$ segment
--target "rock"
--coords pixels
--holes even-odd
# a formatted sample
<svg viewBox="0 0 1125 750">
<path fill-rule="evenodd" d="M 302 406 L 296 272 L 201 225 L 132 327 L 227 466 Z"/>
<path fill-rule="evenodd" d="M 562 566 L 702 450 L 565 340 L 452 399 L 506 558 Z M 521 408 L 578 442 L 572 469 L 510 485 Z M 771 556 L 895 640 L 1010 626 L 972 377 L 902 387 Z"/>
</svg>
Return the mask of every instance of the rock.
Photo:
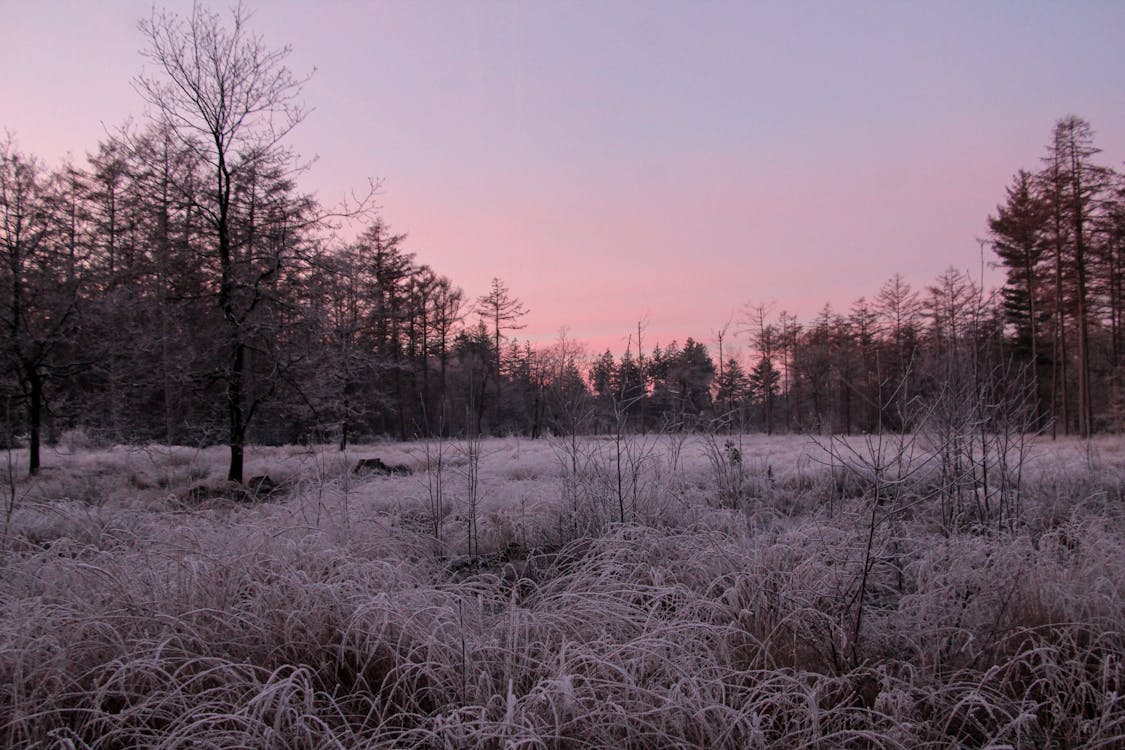
<svg viewBox="0 0 1125 750">
<path fill-rule="evenodd" d="M 245 483 L 248 493 L 254 498 L 267 498 L 275 493 L 281 486 L 276 482 L 267 474 L 250 478 Z"/>
<path fill-rule="evenodd" d="M 281 485 L 267 475 L 253 477 L 241 484 L 237 482 L 225 480 L 204 483 L 193 486 L 182 496 L 183 501 L 189 504 L 198 504 L 213 501 L 224 501 L 251 502 L 268 499 L 281 489 Z"/>
<path fill-rule="evenodd" d="M 354 474 L 369 474 L 382 476 L 397 475 L 411 475 L 413 471 L 410 466 L 399 464 L 388 464 L 378 457 L 359 459 L 353 471 Z"/>
<path fill-rule="evenodd" d="M 188 490 L 183 497 L 184 501 L 190 504 L 196 504 L 219 500 L 242 500 L 246 494 L 245 488 L 237 482 L 223 480 L 195 485 Z"/>
</svg>

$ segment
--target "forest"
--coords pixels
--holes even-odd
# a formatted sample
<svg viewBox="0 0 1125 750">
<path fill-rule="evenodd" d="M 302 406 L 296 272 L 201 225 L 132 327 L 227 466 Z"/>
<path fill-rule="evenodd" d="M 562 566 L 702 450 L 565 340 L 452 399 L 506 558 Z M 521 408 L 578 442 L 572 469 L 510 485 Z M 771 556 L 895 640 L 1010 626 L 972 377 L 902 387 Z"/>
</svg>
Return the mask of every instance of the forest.
<svg viewBox="0 0 1125 750">
<path fill-rule="evenodd" d="M 951 267 L 924 289 L 913 289 L 898 273 L 843 312 L 826 305 L 815 319 L 802 322 L 771 303 L 745 304 L 738 319 L 723 326 L 713 354 L 714 333 L 645 347 L 643 325 L 624 352 L 587 356 L 580 341 L 520 342 L 524 304 L 498 277 L 488 289 L 469 294 L 409 250 L 409 241 L 363 199 L 348 207 L 323 207 L 301 189 L 303 163 L 284 143 L 305 114 L 300 81 L 284 66 L 284 56 L 239 26 L 227 33 L 217 15 L 206 20 L 207 36 L 188 47 L 173 17 L 156 15 L 145 26 L 150 59 L 165 77 L 138 77 L 134 84 L 147 101 L 149 119 L 109 135 L 80 162 L 48 167 L 9 136 L 0 147 L 0 291 L 5 442 L 30 445 L 30 472 L 39 466 L 39 445 L 76 430 L 97 444 L 158 442 L 191 445 L 229 444 L 235 479 L 243 445 L 365 440 L 479 433 L 491 435 L 706 429 L 710 426 L 772 432 L 855 433 L 909 429 L 919 404 L 966 378 L 1025 390 L 1028 429 L 1083 436 L 1122 428 L 1122 307 L 1125 177 L 1098 160 L 1093 128 L 1077 115 L 1056 122 L 1037 169 L 1018 171 L 989 218 L 981 263 L 1002 265 L 1007 279 L 1000 290 L 983 289 L 983 273 Z M 199 64 L 218 53 L 207 41 L 235 44 L 220 77 Z M 341 240 L 341 228 L 359 226 L 353 240 Z"/>
</svg>

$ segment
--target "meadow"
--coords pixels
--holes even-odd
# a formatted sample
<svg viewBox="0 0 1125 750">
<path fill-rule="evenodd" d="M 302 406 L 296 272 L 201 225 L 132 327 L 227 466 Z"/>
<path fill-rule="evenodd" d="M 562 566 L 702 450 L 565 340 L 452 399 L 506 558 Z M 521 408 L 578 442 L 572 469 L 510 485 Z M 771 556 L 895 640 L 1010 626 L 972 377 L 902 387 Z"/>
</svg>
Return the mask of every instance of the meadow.
<svg viewBox="0 0 1125 750">
<path fill-rule="evenodd" d="M 987 456 L 920 436 L 822 439 L 752 435 L 671 435 L 387 443 L 339 451 L 327 446 L 255 447 L 248 451 L 246 476 L 270 477 L 256 493 L 223 481 L 225 449 L 152 446 L 95 448 L 75 435 L 45 453 L 42 475 L 24 478 L 22 451 L 8 453 L 0 568 L 0 746 L 15 748 L 389 748 L 1112 748 L 1125 746 L 1125 439 L 1020 439 Z M 361 459 L 376 457 L 402 473 L 356 472 Z"/>
</svg>

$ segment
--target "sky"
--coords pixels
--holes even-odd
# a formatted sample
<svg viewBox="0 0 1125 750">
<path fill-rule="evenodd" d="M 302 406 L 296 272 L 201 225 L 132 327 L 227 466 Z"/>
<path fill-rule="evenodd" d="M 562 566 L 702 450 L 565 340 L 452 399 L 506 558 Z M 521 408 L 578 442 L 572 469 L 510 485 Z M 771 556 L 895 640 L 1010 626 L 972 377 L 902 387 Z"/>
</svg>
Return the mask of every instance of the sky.
<svg viewBox="0 0 1125 750">
<path fill-rule="evenodd" d="M 1056 119 L 1073 112 L 1092 123 L 1103 163 L 1120 167 L 1125 159 L 1125 2 L 875 2 L 459 1 L 251 1 L 252 27 L 272 46 L 292 45 L 289 65 L 298 75 L 315 70 L 302 95 L 311 110 L 288 144 L 313 162 L 301 185 L 331 206 L 376 179 L 380 214 L 395 232 L 407 233 L 407 249 L 476 297 L 498 276 L 530 311 L 518 337 L 551 342 L 563 327 L 596 354 L 608 347 L 620 354 L 643 321 L 645 347 L 691 336 L 714 348 L 716 332 L 728 324 L 735 341 L 747 304 L 768 304 L 809 321 L 826 303 L 843 312 L 860 296 L 871 298 L 894 272 L 921 289 L 949 266 L 979 275 L 988 220 L 1018 168 L 1038 169 Z M 0 54 L 0 128 L 13 134 L 19 148 L 54 166 L 68 154 L 78 161 L 125 120 L 143 121 L 146 107 L 130 82 L 145 66 L 137 21 L 153 12 L 150 0 L 0 0 L 6 31 Z M 190 1 L 159 6 L 190 15 Z M 984 268 L 987 283 L 997 283 L 998 271 Z"/>
</svg>

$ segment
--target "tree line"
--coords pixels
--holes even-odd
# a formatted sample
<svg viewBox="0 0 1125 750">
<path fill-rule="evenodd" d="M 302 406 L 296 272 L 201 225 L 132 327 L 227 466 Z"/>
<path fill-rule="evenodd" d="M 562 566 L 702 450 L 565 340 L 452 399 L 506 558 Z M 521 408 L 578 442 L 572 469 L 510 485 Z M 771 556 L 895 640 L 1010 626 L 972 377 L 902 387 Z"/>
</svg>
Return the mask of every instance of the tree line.
<svg viewBox="0 0 1125 750">
<path fill-rule="evenodd" d="M 634 425 L 640 429 L 702 424 L 717 418 L 744 429 L 854 433 L 907 429 L 943 394 L 990 391 L 995 401 L 1017 392 L 1026 408 L 1025 429 L 1085 437 L 1097 431 L 1120 431 L 1125 424 L 1125 395 L 1122 391 L 1123 284 L 1125 270 L 1125 175 L 1098 161 L 1092 126 L 1073 114 L 1057 120 L 1038 171 L 1018 170 L 988 223 L 989 235 L 980 242 L 993 252 L 985 259 L 1005 272 L 1000 290 L 984 290 L 982 277 L 951 267 L 924 289 L 916 290 L 896 273 L 871 298 L 859 297 L 847 312 L 836 313 L 827 305 L 814 320 L 803 323 L 784 311 L 772 315 L 769 305 L 748 305 L 740 322 L 751 353 L 749 360 L 719 355 L 717 367 L 692 339 L 683 347 L 656 348 L 647 359 L 629 352 L 616 361 L 608 351 L 593 363 L 590 382 L 598 398 L 628 403 Z M 721 349 L 726 328 L 715 335 Z"/>
<path fill-rule="evenodd" d="M 26 440 L 31 474 L 39 469 L 41 443 L 77 427 L 105 442 L 223 443 L 231 447 L 229 478 L 240 482 L 247 443 L 295 443 L 443 435 L 728 428 L 780 431 L 857 432 L 910 429 L 917 405 L 970 376 L 978 383 L 1001 376 L 1030 393 L 1030 428 L 1082 434 L 1121 427 L 1121 306 L 1125 184 L 1120 174 L 1097 162 L 1091 127 L 1077 116 L 1060 119 L 1039 172 L 1019 171 L 990 221 L 988 242 L 1007 277 L 999 293 L 985 293 L 980 280 L 952 267 L 922 291 L 895 274 L 870 301 L 861 297 L 844 314 L 827 307 L 808 323 L 759 303 L 709 338 L 718 343 L 717 359 L 698 338 L 642 349 L 643 325 L 624 353 L 587 357 L 581 345 L 565 338 L 540 346 L 516 339 L 526 308 L 498 277 L 476 298 L 408 251 L 406 239 L 364 203 L 329 210 L 299 188 L 303 165 L 285 141 L 304 116 L 300 79 L 284 65 L 289 48 L 272 49 L 248 29 L 240 6 L 227 19 L 197 6 L 187 19 L 155 10 L 141 25 L 151 71 L 133 82 L 149 106 L 148 120 L 107 137 L 84 161 L 49 169 L 7 137 L 0 144 L 0 387 L 8 446 Z M 353 241 L 336 236 L 342 222 L 360 220 L 366 226 Z M 733 353 L 732 338 L 751 354 Z"/>
</svg>

